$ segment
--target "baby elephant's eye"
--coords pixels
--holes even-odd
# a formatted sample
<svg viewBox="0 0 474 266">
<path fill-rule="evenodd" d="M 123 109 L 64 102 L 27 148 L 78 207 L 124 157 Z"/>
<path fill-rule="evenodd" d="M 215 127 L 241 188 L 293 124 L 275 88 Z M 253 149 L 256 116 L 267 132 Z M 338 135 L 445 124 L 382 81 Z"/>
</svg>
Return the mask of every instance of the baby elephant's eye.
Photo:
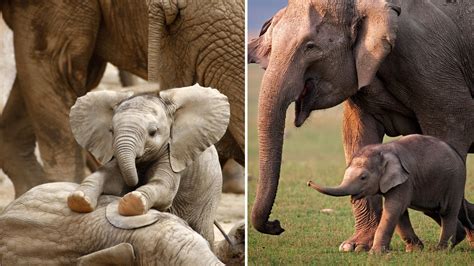
<svg viewBox="0 0 474 266">
<path fill-rule="evenodd" d="M 364 174 L 360 176 L 360 179 L 363 180 L 367 179 L 367 175 Z"/>
<path fill-rule="evenodd" d="M 155 128 L 151 129 L 150 128 L 149 132 L 148 132 L 150 137 L 154 137 L 157 133 L 158 130 Z"/>
</svg>

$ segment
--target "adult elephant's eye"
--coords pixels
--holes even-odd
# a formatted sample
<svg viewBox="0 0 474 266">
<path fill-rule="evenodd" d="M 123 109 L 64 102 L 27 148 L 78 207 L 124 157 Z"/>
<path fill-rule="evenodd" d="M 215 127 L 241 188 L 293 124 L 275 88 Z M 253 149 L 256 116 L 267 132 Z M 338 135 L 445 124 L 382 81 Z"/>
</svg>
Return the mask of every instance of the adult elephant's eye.
<svg viewBox="0 0 474 266">
<path fill-rule="evenodd" d="M 316 46 L 316 44 L 314 42 L 310 41 L 306 43 L 306 50 L 310 50 L 315 48 Z"/>
<path fill-rule="evenodd" d="M 360 179 L 363 180 L 367 179 L 367 175 L 364 174 L 360 176 Z"/>
</svg>

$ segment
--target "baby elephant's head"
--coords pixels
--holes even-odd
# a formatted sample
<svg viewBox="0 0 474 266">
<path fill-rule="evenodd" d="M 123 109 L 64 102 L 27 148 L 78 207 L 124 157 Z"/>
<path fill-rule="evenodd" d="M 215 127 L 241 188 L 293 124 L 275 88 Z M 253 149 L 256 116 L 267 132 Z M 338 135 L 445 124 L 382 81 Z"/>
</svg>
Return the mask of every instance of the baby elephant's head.
<svg viewBox="0 0 474 266">
<path fill-rule="evenodd" d="M 385 193 L 394 187 L 407 181 L 409 173 L 406 162 L 399 157 L 396 153 L 389 151 L 382 151 L 372 148 L 375 146 L 368 146 L 361 150 L 352 160 L 346 170 L 344 176 L 342 183 L 336 187 L 322 187 L 309 180 L 308 186 L 324 194 L 335 196 L 344 196 L 353 195 L 353 201 L 370 195 L 374 195 L 380 193 Z"/>
<path fill-rule="evenodd" d="M 71 128 L 74 135 L 79 144 L 88 150 L 99 160 L 103 163 L 107 162 L 114 156 L 117 160 L 125 181 L 130 186 L 135 186 L 138 182 L 138 176 L 136 168 L 136 160 L 143 161 L 153 160 L 167 152 L 173 171 L 178 172 L 183 170 L 206 149 L 217 142 L 224 134 L 227 128 L 230 114 L 227 98 L 216 90 L 195 85 L 194 86 L 168 90 L 157 93 L 139 94 L 135 95 L 131 92 L 102 91 L 92 92 L 78 99 L 75 105 L 71 108 L 70 117 Z"/>
</svg>

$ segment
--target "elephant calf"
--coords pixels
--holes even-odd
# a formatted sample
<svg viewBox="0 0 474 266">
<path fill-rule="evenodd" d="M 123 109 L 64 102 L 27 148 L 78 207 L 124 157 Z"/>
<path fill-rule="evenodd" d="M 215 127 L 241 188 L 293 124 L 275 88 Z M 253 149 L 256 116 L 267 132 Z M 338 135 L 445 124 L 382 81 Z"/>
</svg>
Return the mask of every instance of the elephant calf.
<svg viewBox="0 0 474 266">
<path fill-rule="evenodd" d="M 77 189 L 68 196 L 68 207 L 77 212 L 90 212 L 95 209 L 99 196 L 104 193 L 122 197 L 118 205 L 118 212 L 125 216 L 144 215 L 151 207 L 160 211 L 169 211 L 183 219 L 213 245 L 214 237 L 213 224 L 221 193 L 222 175 L 216 150 L 213 145 L 225 134 L 229 120 L 230 112 L 227 97 L 214 89 L 195 86 L 167 90 L 156 94 L 135 94 L 128 92 L 105 91 L 91 92 L 77 100 L 70 113 L 71 129 L 78 143 L 87 149 L 104 164 L 98 171 L 87 177 Z"/>
<path fill-rule="evenodd" d="M 309 186 L 324 194 L 335 196 L 344 196 L 351 195 L 354 201 L 370 195 L 381 194 L 385 197 L 383 208 L 382 219 L 376 231 L 372 252 L 379 253 L 388 250 L 392 235 L 396 227 L 398 233 L 405 242 L 407 251 L 423 248 L 423 244 L 414 231 L 409 220 L 408 207 L 422 211 L 429 216 L 435 219 L 442 227 L 438 248 L 443 249 L 448 246 L 448 240 L 454 246 L 465 238 L 465 233 L 462 227 L 458 227 L 458 218 L 465 227 L 474 230 L 465 210 L 464 190 L 466 175 L 465 163 L 457 152 L 447 144 L 434 137 L 419 135 L 408 135 L 390 143 L 371 145 L 362 148 L 353 158 L 345 172 L 344 178 L 341 184 L 336 188 L 322 187 L 309 180 Z"/>
</svg>

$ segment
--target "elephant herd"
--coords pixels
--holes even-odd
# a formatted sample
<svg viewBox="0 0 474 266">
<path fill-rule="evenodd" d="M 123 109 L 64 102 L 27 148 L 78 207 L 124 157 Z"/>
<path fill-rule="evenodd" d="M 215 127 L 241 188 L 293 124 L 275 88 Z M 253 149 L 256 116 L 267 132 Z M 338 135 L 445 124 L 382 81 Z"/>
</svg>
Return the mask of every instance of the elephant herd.
<svg viewBox="0 0 474 266">
<path fill-rule="evenodd" d="M 201 264 L 244 263 L 244 223 L 237 224 L 223 242 L 214 242 L 214 225 L 222 188 L 222 176 L 220 163 L 232 159 L 244 165 L 244 0 L 214 1 L 121 1 L 119 5 L 114 1 L 12 1 L 0 0 L 0 11 L 12 33 L 17 74 L 0 121 L 0 166 L 13 182 L 17 199 L 6 208 L 0 218 L 0 261 L 2 265 L 47 263 L 60 264 L 76 263 L 85 265 L 106 263 L 163 264 Z M 103 75 L 107 63 L 149 81 L 151 85 L 139 85 L 123 91 L 89 91 L 97 86 Z M 86 161 L 95 164 L 97 171 L 86 177 Z M 37 143 L 41 157 L 40 163 L 34 152 Z M 80 185 L 56 181 L 80 182 Z"/>
</svg>

